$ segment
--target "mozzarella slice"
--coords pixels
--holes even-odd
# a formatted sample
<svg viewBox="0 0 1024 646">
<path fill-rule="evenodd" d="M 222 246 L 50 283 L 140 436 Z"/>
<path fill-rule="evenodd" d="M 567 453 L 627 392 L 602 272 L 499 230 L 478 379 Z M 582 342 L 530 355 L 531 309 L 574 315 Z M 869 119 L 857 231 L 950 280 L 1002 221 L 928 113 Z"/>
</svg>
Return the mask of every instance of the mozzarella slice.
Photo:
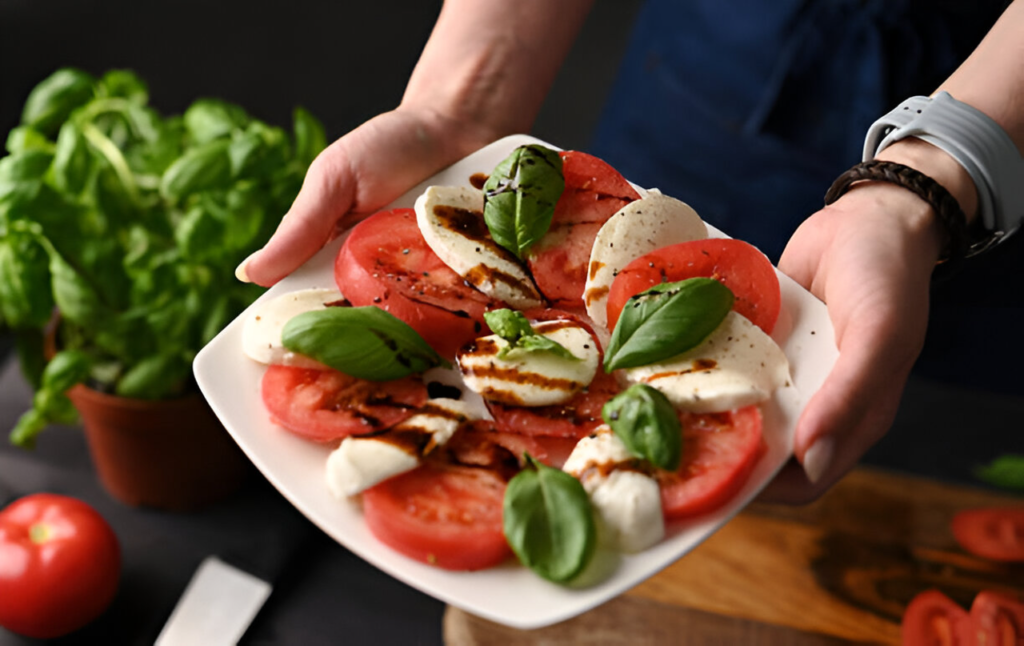
<svg viewBox="0 0 1024 646">
<path fill-rule="evenodd" d="M 565 403 L 592 381 L 598 368 L 599 353 L 597 341 L 584 326 L 570 320 L 553 320 L 533 324 L 534 331 L 560 344 L 578 359 L 573 360 L 546 351 L 535 352 L 511 351 L 505 358 L 498 358 L 498 353 L 509 344 L 497 335 L 482 337 L 458 353 L 457 361 L 466 386 L 486 399 L 506 404 L 521 406 L 542 406 Z"/>
<path fill-rule="evenodd" d="M 591 251 L 587 281 L 584 292 L 584 300 L 588 314 L 600 327 L 607 327 L 608 320 L 606 309 L 609 290 L 616 275 L 633 260 L 659 248 L 678 243 L 707 238 L 707 227 L 694 210 L 685 203 L 652 190 L 646 196 L 625 206 L 609 219 L 600 229 Z"/>
<path fill-rule="evenodd" d="M 538 290 L 521 262 L 511 253 L 492 240 L 483 218 L 483 194 L 479 190 L 462 187 L 430 186 L 415 202 L 417 223 L 426 242 L 442 261 L 477 289 L 518 309 L 528 309 L 541 306 L 543 302 Z"/>
<path fill-rule="evenodd" d="M 242 335 L 243 351 L 251 358 L 261 363 L 270 364 L 303 365 L 303 358 L 288 350 L 282 344 L 282 332 L 285 325 L 294 316 L 306 312 L 324 309 L 331 303 L 345 301 L 343 296 L 337 289 L 323 289 L 317 288 L 301 290 L 284 294 L 256 305 L 244 323 Z M 309 365 L 320 365 L 308 359 Z"/>
<path fill-rule="evenodd" d="M 730 312 L 716 330 L 697 347 L 665 361 L 621 371 L 628 383 L 645 383 L 661 391 L 676 408 L 699 413 L 722 412 L 768 400 L 775 389 L 789 385 L 790 378 L 788 361 L 784 353 L 770 337 L 740 314 Z"/>
<path fill-rule="evenodd" d="M 594 434 L 579 441 L 562 469 L 579 479 L 591 500 L 598 526 L 598 540 L 609 547 L 631 553 L 639 552 L 659 542 L 665 535 L 660 489 L 657 482 L 644 467 L 644 462 L 632 456 L 607 425 L 601 425 Z"/>
<path fill-rule="evenodd" d="M 326 471 L 328 489 L 338 498 L 354 495 L 387 479 L 415 468 L 420 464 L 421 459 L 437 447 L 446 443 L 463 423 L 477 418 L 468 404 L 454 399 L 438 398 L 430 400 L 414 415 L 381 433 L 347 437 L 328 457 Z"/>
</svg>

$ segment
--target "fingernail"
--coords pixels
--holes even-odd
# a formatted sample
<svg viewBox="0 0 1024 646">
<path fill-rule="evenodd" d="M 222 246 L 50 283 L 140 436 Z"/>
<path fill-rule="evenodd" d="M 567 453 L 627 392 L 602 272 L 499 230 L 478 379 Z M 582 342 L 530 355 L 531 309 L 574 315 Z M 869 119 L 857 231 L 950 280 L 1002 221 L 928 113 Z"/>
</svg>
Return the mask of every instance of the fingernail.
<svg viewBox="0 0 1024 646">
<path fill-rule="evenodd" d="M 835 443 L 833 439 L 829 437 L 824 437 L 815 441 L 807 450 L 804 455 L 803 467 L 808 478 L 812 483 L 815 483 L 821 478 L 831 465 L 835 447 Z"/>
<path fill-rule="evenodd" d="M 251 254 L 236 267 L 235 272 L 235 276 L 237 280 L 245 283 L 249 283 L 253 282 L 249 278 L 247 272 L 247 267 L 253 257 L 257 255 L 260 251 L 256 251 Z"/>
</svg>

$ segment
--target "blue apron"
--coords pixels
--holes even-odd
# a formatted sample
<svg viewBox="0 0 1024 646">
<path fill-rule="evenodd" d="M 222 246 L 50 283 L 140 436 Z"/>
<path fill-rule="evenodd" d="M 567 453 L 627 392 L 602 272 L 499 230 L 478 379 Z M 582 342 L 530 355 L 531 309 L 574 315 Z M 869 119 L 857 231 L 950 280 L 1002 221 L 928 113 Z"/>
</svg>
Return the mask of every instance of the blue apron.
<svg viewBox="0 0 1024 646">
<path fill-rule="evenodd" d="M 1006 5 L 1005 1 L 973 2 L 890 0 L 648 0 L 638 16 L 631 41 L 590 149 L 638 184 L 659 189 L 690 204 L 710 223 L 734 237 L 753 242 L 776 263 L 791 233 L 807 216 L 821 208 L 825 191 L 838 174 L 860 160 L 864 135 L 872 122 L 908 96 L 931 93 L 975 47 Z M 936 289 L 926 350 L 915 370 L 934 378 L 1024 396 L 1024 235 L 1020 235 Z"/>
</svg>

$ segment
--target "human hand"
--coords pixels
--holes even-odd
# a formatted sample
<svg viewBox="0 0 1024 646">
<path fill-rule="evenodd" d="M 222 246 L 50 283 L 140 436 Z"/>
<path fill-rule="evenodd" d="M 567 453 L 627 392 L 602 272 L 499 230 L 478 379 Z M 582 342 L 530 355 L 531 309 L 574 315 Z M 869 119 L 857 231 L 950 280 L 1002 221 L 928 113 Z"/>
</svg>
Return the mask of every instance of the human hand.
<svg viewBox="0 0 1024 646">
<path fill-rule="evenodd" d="M 844 475 L 892 425 L 907 377 L 922 348 L 927 325 L 930 278 L 943 241 L 931 207 L 914 193 L 893 185 L 872 182 L 855 185 L 844 197 L 807 219 L 794 234 L 779 261 L 779 268 L 827 304 L 840 356 L 820 390 L 812 396 L 797 424 L 793 451 L 801 465 L 789 464 L 765 491 L 761 499 L 774 502 L 805 503 L 817 497 Z"/>
<path fill-rule="evenodd" d="M 401 107 L 371 120 L 337 140 L 320 154 L 310 167 L 298 196 L 267 245 L 244 261 L 235 273 L 240 280 L 270 286 L 289 274 L 319 250 L 336 232 L 352 225 L 395 199 L 419 182 L 491 141 L 491 133 L 473 128 L 432 111 Z"/>
</svg>

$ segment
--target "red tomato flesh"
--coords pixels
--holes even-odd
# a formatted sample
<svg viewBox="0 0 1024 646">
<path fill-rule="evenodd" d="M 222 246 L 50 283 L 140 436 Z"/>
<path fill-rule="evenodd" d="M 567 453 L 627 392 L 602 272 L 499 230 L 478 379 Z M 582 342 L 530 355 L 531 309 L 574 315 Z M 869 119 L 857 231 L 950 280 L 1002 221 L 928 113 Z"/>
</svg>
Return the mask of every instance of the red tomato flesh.
<svg viewBox="0 0 1024 646">
<path fill-rule="evenodd" d="M 1024 508 L 988 508 L 962 511 L 955 516 L 952 522 L 952 531 L 959 544 L 967 551 L 978 556 L 992 560 L 1008 562 L 1024 562 Z"/>
<path fill-rule="evenodd" d="M 972 621 L 967 612 L 956 603 L 938 590 L 927 590 L 915 596 L 908 605 L 904 613 L 901 624 L 901 641 L 904 646 L 966 646 L 975 642 L 971 641 L 971 625 Z"/>
<path fill-rule="evenodd" d="M 83 627 L 101 614 L 113 600 L 119 583 L 121 558 L 117 537 L 105 519 L 89 505 L 77 499 L 53 494 L 34 494 L 15 501 L 0 513 L 0 625 L 19 634 L 39 639 L 60 637 Z"/>
<path fill-rule="evenodd" d="M 577 151 L 562 152 L 565 189 L 556 205 L 550 229 L 529 253 L 529 266 L 539 289 L 552 304 L 558 307 L 581 307 L 591 250 L 600 227 L 622 207 L 640 197 L 628 181 L 611 166 L 599 158 Z"/>
<path fill-rule="evenodd" d="M 970 614 L 974 643 L 987 646 L 1019 646 L 1024 643 L 1024 603 L 1008 595 L 992 591 L 982 591 L 975 597 Z"/>
<path fill-rule="evenodd" d="M 511 433 L 533 436 L 568 438 L 575 440 L 581 439 L 592 433 L 603 422 L 601 411 L 605 403 L 620 392 L 621 388 L 615 378 L 599 369 L 592 383 L 565 404 L 537 407 L 517 407 L 488 402 L 488 407 L 499 429 Z"/>
<path fill-rule="evenodd" d="M 735 297 L 733 309 L 769 334 L 776 323 L 781 307 L 781 295 L 778 279 L 771 263 L 759 250 L 745 242 L 731 239 L 705 239 L 671 245 L 651 252 L 631 262 L 617 275 L 610 289 L 607 308 L 610 329 L 613 329 L 628 298 L 655 285 L 667 282 L 675 282 L 696 277 L 713 277 L 729 287 Z"/>
<path fill-rule="evenodd" d="M 413 327 L 441 356 L 452 357 L 459 347 L 485 331 L 483 311 L 497 303 L 469 285 L 432 251 L 420 234 L 413 209 L 403 208 L 380 212 L 364 220 L 352 230 L 335 261 L 335 279 L 339 289 L 354 306 L 378 306 Z"/>
<path fill-rule="evenodd" d="M 480 420 L 464 426 L 448 441 L 446 447 L 458 463 L 468 465 L 476 465 L 500 468 L 503 461 L 511 467 L 510 478 L 523 462 L 523 457 L 526 453 L 548 466 L 561 467 L 575 446 L 577 438 L 531 435 L 502 431 L 493 422 Z"/>
<path fill-rule="evenodd" d="M 274 422 L 299 436 L 318 442 L 326 442 L 349 436 L 385 429 L 411 416 L 427 399 L 427 388 L 417 376 L 386 382 L 373 382 L 349 376 L 334 370 L 321 370 L 274 365 L 269 367 L 262 380 L 262 399 Z"/>
<path fill-rule="evenodd" d="M 364 516 L 370 530 L 380 541 L 399 552 L 418 561 L 450 570 L 477 570 L 493 566 L 505 560 L 511 553 L 503 533 L 502 508 L 506 481 L 494 472 L 487 469 L 427 461 L 421 467 L 378 484 L 363 493 Z"/>
<path fill-rule="evenodd" d="M 663 510 L 667 520 L 693 516 L 713 510 L 725 503 L 743 486 L 764 451 L 761 414 L 757 406 L 749 406 L 727 413 L 701 414 L 679 413 L 683 431 L 683 453 L 680 467 L 677 472 L 658 471 L 657 477 L 661 489 Z"/>
</svg>

